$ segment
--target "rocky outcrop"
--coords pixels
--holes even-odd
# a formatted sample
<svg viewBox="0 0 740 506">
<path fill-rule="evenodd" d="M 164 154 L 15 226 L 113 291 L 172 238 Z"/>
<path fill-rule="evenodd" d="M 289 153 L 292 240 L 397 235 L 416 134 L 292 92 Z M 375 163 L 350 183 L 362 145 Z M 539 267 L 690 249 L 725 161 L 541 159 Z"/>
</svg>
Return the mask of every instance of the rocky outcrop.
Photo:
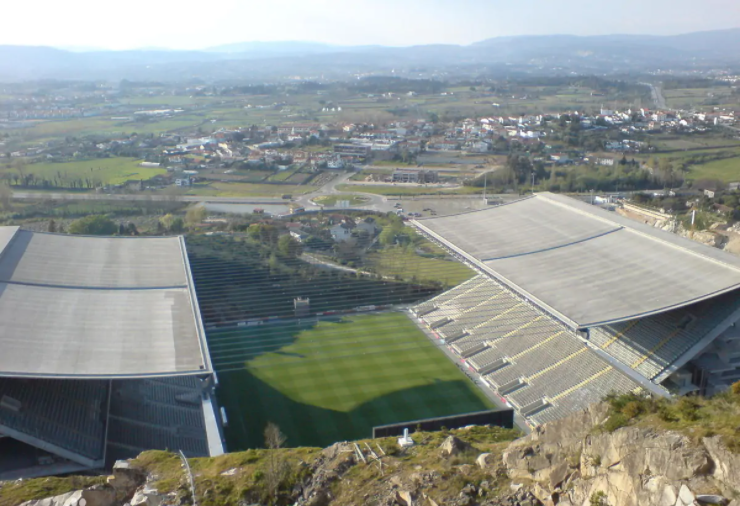
<svg viewBox="0 0 740 506">
<path fill-rule="evenodd" d="M 566 418 L 537 428 L 529 435 L 510 443 L 492 436 L 497 429 L 456 430 L 443 434 L 420 433 L 413 448 L 398 449 L 395 443 L 381 447 L 382 442 L 337 443 L 321 451 L 312 450 L 310 459 L 299 458 L 294 461 L 293 475 L 298 477 L 281 496 L 280 503 L 301 506 L 323 506 L 372 504 L 379 506 L 689 506 L 713 504 L 740 506 L 740 455 L 729 450 L 720 437 L 709 437 L 698 441 L 678 432 L 663 431 L 638 423 L 606 433 L 602 426 L 609 416 L 608 405 L 600 404 Z M 85 506 L 161 506 L 190 504 L 190 496 L 181 494 L 182 483 L 174 490 L 156 490 L 163 482 L 133 462 L 118 462 L 106 484 L 44 500 L 27 502 L 24 506 L 78 506 L 85 500 Z M 243 501 L 227 502 L 246 505 L 261 499 L 259 493 L 249 494 L 253 483 L 242 481 L 247 476 L 257 477 L 256 469 L 242 466 L 232 457 L 222 466 L 214 459 L 216 482 L 210 477 L 199 493 L 204 502 L 228 504 L 217 494 L 237 484 Z"/>
<path fill-rule="evenodd" d="M 166 496 L 160 496 L 157 491 L 145 485 L 146 481 L 150 477 L 146 471 L 135 467 L 126 461 L 117 461 L 113 468 L 113 474 L 109 476 L 105 485 L 96 485 L 88 488 L 49 498 L 25 502 L 20 506 L 116 506 L 126 504 L 130 506 L 161 506 Z"/>
<path fill-rule="evenodd" d="M 116 499 L 115 492 L 112 487 L 106 486 L 96 486 L 84 490 L 76 491 L 54 497 L 38 500 L 25 502 L 20 506 L 78 506 L 82 505 L 89 506 L 115 506 L 120 503 Z"/>
<path fill-rule="evenodd" d="M 452 435 L 447 437 L 440 447 L 441 451 L 441 455 L 444 457 L 451 457 L 470 450 L 471 446 L 457 437 Z"/>
<path fill-rule="evenodd" d="M 545 505 L 577 506 L 595 504 L 627 506 L 641 506 L 645 505 L 670 506 L 693 505 L 700 493 L 705 499 L 710 495 L 730 497 L 740 489 L 740 457 L 729 452 L 718 438 L 705 439 L 703 444 L 696 444 L 681 434 L 639 427 L 627 427 L 608 433 L 599 431 L 598 427 L 606 418 L 606 405 L 597 405 L 584 412 L 539 428 L 530 435 L 511 444 L 503 456 L 504 464 L 511 479 L 528 487 Z"/>
</svg>

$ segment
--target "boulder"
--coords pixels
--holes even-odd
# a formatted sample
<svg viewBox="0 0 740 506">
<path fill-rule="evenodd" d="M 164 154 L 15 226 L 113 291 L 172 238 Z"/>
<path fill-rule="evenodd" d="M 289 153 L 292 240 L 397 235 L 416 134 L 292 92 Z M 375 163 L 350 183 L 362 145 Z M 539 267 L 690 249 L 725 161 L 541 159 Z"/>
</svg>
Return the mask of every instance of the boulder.
<svg viewBox="0 0 740 506">
<path fill-rule="evenodd" d="M 395 497 L 395 502 L 401 506 L 414 506 L 414 502 L 411 493 L 407 491 L 397 491 Z"/>
<path fill-rule="evenodd" d="M 167 496 L 159 493 L 159 490 L 149 487 L 144 487 L 138 490 L 137 490 L 130 502 L 130 506 L 159 506 L 163 503 Z"/>
<path fill-rule="evenodd" d="M 144 484 L 147 478 L 147 473 L 143 470 L 131 465 L 128 461 L 120 460 L 114 463 L 112 476 L 108 477 L 107 482 L 115 491 L 117 499 L 121 501 L 132 496 L 138 487 Z"/>
<path fill-rule="evenodd" d="M 83 490 L 72 492 L 53 497 L 25 502 L 20 506 L 79 506 L 83 504 L 86 506 L 116 506 L 118 503 L 115 492 L 111 487 L 103 486 L 98 486 Z"/>
<path fill-rule="evenodd" d="M 483 453 L 478 456 L 476 460 L 476 464 L 482 469 L 484 469 L 489 466 L 493 464 L 492 459 L 493 461 L 492 454 L 490 453 Z"/>
<path fill-rule="evenodd" d="M 33 500 L 22 503 L 20 506 L 78 506 L 79 502 L 82 497 L 82 491 L 76 491 L 53 497 L 37 500 Z"/>
<path fill-rule="evenodd" d="M 713 462 L 712 476 L 723 484 L 727 491 L 723 490 L 724 493 L 729 493 L 733 490 L 740 490 L 740 455 L 730 452 L 722 442 L 720 436 L 716 436 L 709 438 L 704 438 L 702 442 Z"/>
<path fill-rule="evenodd" d="M 567 462 L 563 461 L 551 468 L 549 475 L 549 481 L 550 489 L 554 491 L 558 487 L 563 483 L 568 476 L 569 472 L 569 468 Z"/>
<path fill-rule="evenodd" d="M 442 455 L 447 457 L 456 455 L 462 453 L 471 449 L 471 446 L 467 443 L 454 436 L 448 436 L 445 440 L 440 447 Z"/>
<path fill-rule="evenodd" d="M 693 506 L 696 498 L 689 488 L 685 484 L 681 486 L 679 492 L 679 496 L 674 506 Z"/>
</svg>

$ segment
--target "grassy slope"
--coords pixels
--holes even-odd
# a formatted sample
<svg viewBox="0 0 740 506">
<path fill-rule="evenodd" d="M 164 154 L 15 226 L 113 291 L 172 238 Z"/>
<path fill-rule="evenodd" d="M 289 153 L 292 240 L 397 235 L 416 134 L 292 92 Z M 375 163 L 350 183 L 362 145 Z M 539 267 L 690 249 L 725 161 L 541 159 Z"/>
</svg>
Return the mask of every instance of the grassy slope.
<svg viewBox="0 0 740 506">
<path fill-rule="evenodd" d="M 425 258 L 409 252 L 401 248 L 387 248 L 368 255 L 366 261 L 373 271 L 384 276 L 399 276 L 404 279 L 410 279 L 414 278 L 419 281 L 440 281 L 445 286 L 450 287 L 455 286 L 471 278 L 475 273 L 460 262 L 435 258 Z"/>
<path fill-rule="evenodd" d="M 147 180 L 157 175 L 166 173 L 165 169 L 139 167 L 140 160 L 131 158 L 115 157 L 60 163 L 39 163 L 28 165 L 23 172 L 49 179 L 59 178 L 58 173 L 63 181 L 79 178 L 91 178 L 104 184 L 119 184 L 131 180 Z M 0 165 L 0 173 L 17 173 L 17 169 L 10 169 Z"/>
<path fill-rule="evenodd" d="M 16 506 L 27 501 L 69 493 L 80 489 L 98 484 L 105 483 L 105 477 L 72 476 L 64 478 L 52 477 L 27 480 L 19 480 L 14 482 L 10 482 L 0 488 L 0 506 Z"/>
<path fill-rule="evenodd" d="M 215 368 L 220 371 L 221 388 L 218 400 L 225 406 L 232 423 L 226 433 L 229 447 L 235 449 L 255 447 L 261 445 L 261 434 L 268 420 L 277 423 L 288 436 L 288 445 L 326 445 L 335 441 L 369 437 L 373 426 L 403 421 L 489 409 L 491 405 L 458 369 L 423 334 L 403 313 L 386 313 L 348 317 L 331 322 L 322 322 L 315 326 L 268 325 L 254 330 L 224 331 L 209 337 Z"/>
<path fill-rule="evenodd" d="M 703 438 L 719 435 L 731 451 L 740 452 L 740 381 L 729 390 L 708 399 L 701 397 L 684 397 L 674 400 L 658 398 L 654 399 L 631 394 L 607 398 L 610 405 L 610 417 L 604 425 L 604 430 L 613 431 L 623 426 L 636 424 L 663 430 L 679 431 L 698 442 Z"/>
</svg>

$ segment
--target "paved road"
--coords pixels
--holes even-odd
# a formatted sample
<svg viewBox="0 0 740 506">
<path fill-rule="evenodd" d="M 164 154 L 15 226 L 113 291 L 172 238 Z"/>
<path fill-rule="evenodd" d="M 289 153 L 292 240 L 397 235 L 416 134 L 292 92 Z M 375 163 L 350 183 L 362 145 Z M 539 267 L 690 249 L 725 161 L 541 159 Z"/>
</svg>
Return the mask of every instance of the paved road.
<svg viewBox="0 0 740 506">
<path fill-rule="evenodd" d="M 20 192 L 16 191 L 12 194 L 14 199 L 32 199 L 95 201 L 105 200 L 112 201 L 162 201 L 196 203 L 204 202 L 219 203 L 274 205 L 287 205 L 289 201 L 276 197 L 227 197 L 205 196 L 152 194 L 116 194 L 94 193 L 74 193 Z M 331 209 L 338 209 L 334 207 L 315 205 L 311 200 L 321 196 L 341 194 L 351 194 L 363 196 L 368 200 L 364 205 L 350 207 L 354 209 L 388 212 L 393 210 L 393 204 L 389 204 L 387 198 L 381 195 L 359 192 L 340 191 L 335 187 L 344 183 L 353 175 L 345 172 L 314 192 L 296 197 L 293 201 L 308 210 Z"/>
<path fill-rule="evenodd" d="M 648 86 L 651 90 L 651 95 L 657 109 L 668 109 L 665 98 L 662 92 L 661 88 L 658 87 L 651 83 L 639 83 Z"/>
<path fill-rule="evenodd" d="M 354 173 L 350 172 L 342 174 L 314 192 L 297 197 L 295 200 L 308 210 L 311 209 L 331 209 L 331 207 L 319 206 L 313 204 L 312 200 L 322 196 L 328 196 L 342 194 L 347 194 L 356 195 L 364 197 L 368 200 L 366 204 L 355 206 L 351 206 L 352 209 L 359 209 L 386 212 L 393 210 L 393 205 L 388 203 L 388 199 L 382 195 L 353 191 L 340 191 L 336 187 L 347 182 Z"/>
</svg>

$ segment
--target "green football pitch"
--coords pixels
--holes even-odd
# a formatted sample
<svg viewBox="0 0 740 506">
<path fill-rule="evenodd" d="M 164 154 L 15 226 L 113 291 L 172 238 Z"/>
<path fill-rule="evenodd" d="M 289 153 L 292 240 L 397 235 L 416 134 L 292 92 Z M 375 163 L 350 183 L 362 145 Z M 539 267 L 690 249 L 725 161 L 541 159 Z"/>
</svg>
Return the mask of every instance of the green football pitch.
<svg viewBox="0 0 740 506">
<path fill-rule="evenodd" d="M 312 321 L 284 323 L 209 332 L 209 345 L 214 366 L 219 378 L 218 401 L 225 407 L 229 422 L 226 432 L 228 449 L 232 451 L 263 446 L 263 429 L 268 422 L 275 422 L 288 437 L 287 446 L 325 446 L 337 441 L 371 437 L 373 426 L 492 409 L 492 405 L 478 389 L 416 326 L 405 314 L 392 312 Z"/>
</svg>

